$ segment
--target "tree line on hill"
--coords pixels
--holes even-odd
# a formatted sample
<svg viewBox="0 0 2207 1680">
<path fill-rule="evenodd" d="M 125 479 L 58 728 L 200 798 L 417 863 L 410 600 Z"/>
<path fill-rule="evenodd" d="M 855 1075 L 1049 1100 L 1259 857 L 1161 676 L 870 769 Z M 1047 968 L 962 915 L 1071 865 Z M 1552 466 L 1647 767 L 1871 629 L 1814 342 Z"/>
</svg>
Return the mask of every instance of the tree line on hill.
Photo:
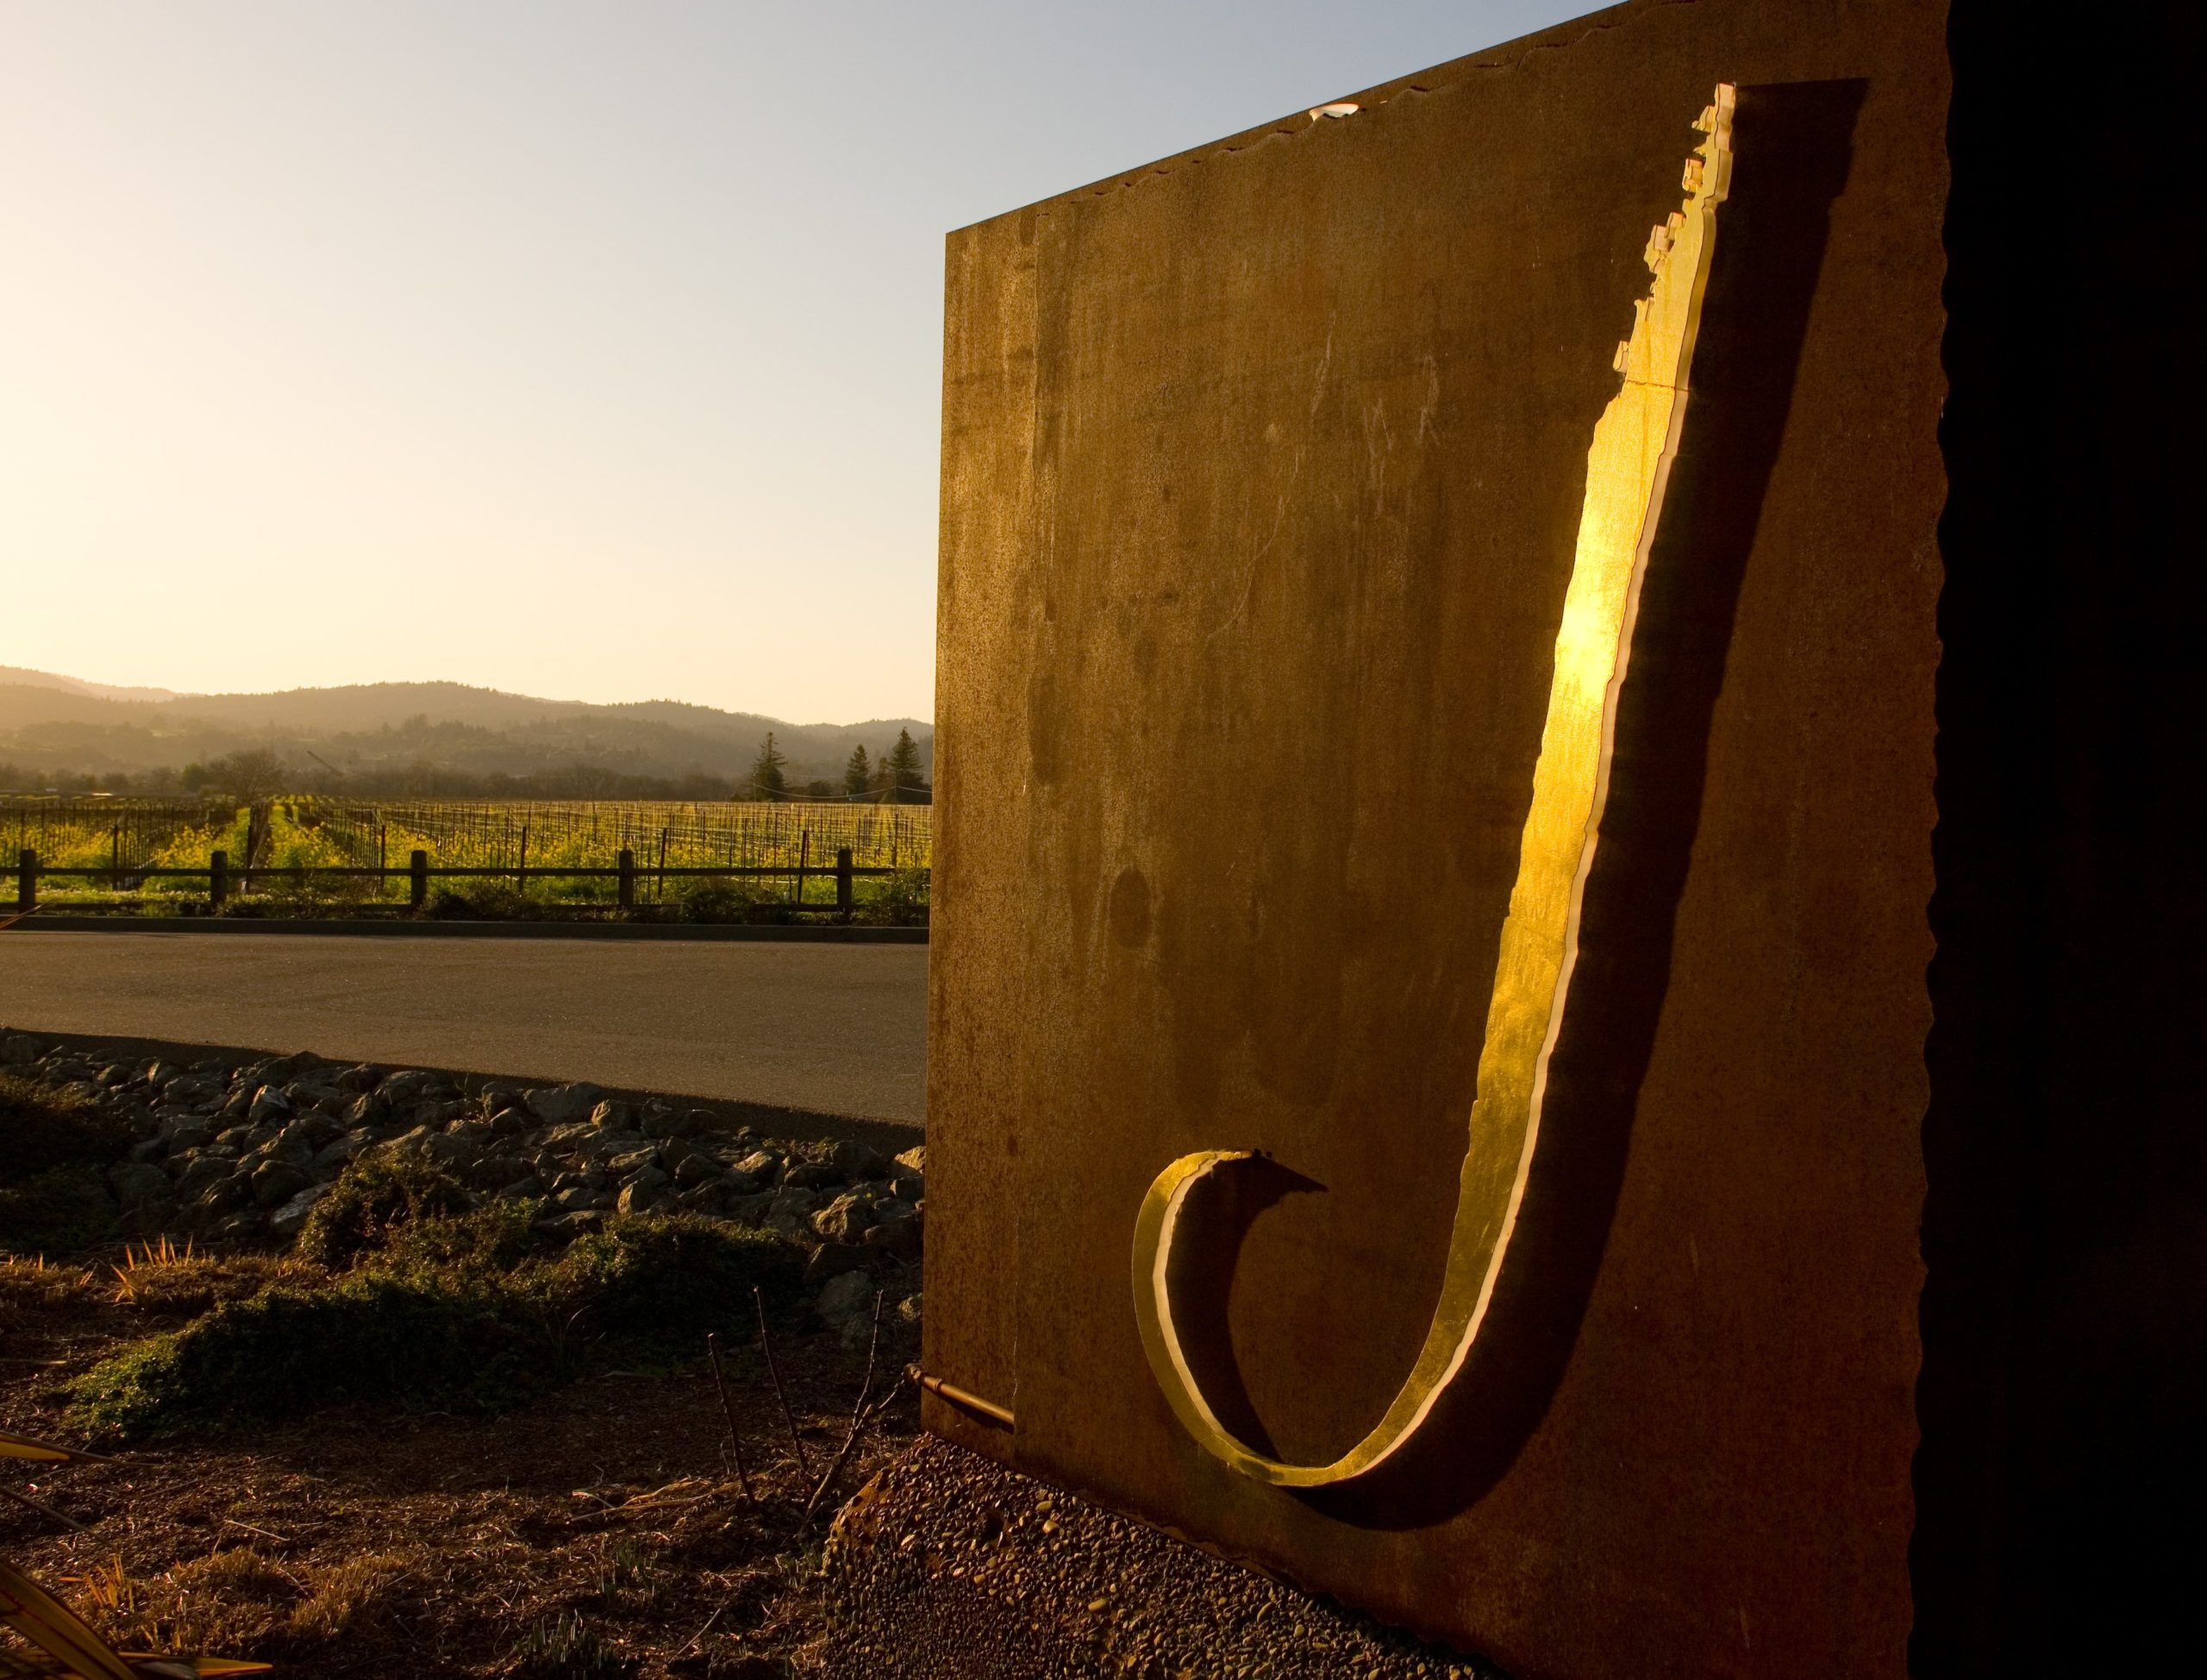
<svg viewBox="0 0 2207 1680">
<path fill-rule="evenodd" d="M 792 786 L 787 774 L 787 759 L 778 748 L 773 730 L 765 734 L 747 783 L 749 798 L 768 801 L 802 798 L 891 803 L 931 803 L 932 787 L 922 774 L 920 750 L 907 729 L 900 728 L 896 744 L 877 758 L 870 757 L 863 743 L 854 747 L 846 765 L 840 789 L 822 779 L 811 780 L 800 790 Z"/>
<path fill-rule="evenodd" d="M 406 765 L 338 771 L 310 753 L 304 768 L 270 748 L 249 748 L 182 766 L 103 773 L 48 771 L 0 760 L 0 794 L 107 794 L 156 797 L 198 796 L 251 802 L 279 795 L 311 793 L 372 799 L 430 798 L 509 800 L 655 799 L 693 802 L 828 800 L 887 803 L 930 803 L 933 797 L 919 747 L 907 729 L 900 728 L 896 741 L 874 756 L 861 744 L 853 750 L 839 783 L 818 778 L 796 782 L 772 731 L 766 732 L 749 773 L 739 779 L 698 771 L 672 777 L 627 773 L 582 763 L 517 774 L 471 771 L 422 760 Z"/>
<path fill-rule="evenodd" d="M 817 783 L 841 798 L 847 759 L 863 743 L 871 765 L 891 754 L 901 728 L 916 743 L 921 778 L 932 776 L 932 731 L 922 719 L 895 717 L 818 725 L 664 700 L 612 705 L 557 702 L 443 683 L 373 684 L 278 692 L 165 696 L 153 690 L 94 690 L 75 679 L 0 666 L 0 788 L 61 788 L 154 794 L 184 792 L 187 773 L 196 785 L 232 787 L 254 752 L 277 754 L 284 791 L 387 796 L 672 797 L 715 800 L 746 796 L 762 734 L 773 731 L 788 796 L 804 796 Z"/>
</svg>

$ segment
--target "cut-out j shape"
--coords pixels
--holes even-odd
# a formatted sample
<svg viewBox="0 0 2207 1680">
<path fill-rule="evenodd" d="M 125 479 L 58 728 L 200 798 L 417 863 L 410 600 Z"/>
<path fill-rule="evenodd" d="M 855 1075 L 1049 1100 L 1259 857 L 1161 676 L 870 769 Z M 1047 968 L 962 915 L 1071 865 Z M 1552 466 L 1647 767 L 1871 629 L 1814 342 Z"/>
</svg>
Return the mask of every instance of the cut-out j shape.
<svg viewBox="0 0 2207 1680">
<path fill-rule="evenodd" d="M 1595 426 L 1576 548 L 1556 642 L 1547 708 L 1489 1009 L 1448 1256 L 1434 1317 L 1413 1368 L 1383 1416 L 1363 1438 L 1330 1464 L 1292 1465 L 1256 1451 L 1230 1433 L 1205 1400 L 1186 1359 L 1166 1276 L 1188 1194 L 1205 1176 L 1249 1158 L 1247 1150 L 1202 1150 L 1172 1161 L 1151 1183 L 1137 1215 L 1132 1255 L 1134 1303 L 1149 1365 L 1177 1417 L 1202 1447 L 1239 1472 L 1277 1486 L 1314 1487 L 1349 1481 L 1382 1465 L 1416 1433 L 1466 1358 L 1491 1301 L 1537 1144 L 1548 1064 L 1562 1022 L 1579 946 L 1579 913 L 1606 801 L 1618 701 L 1627 671 L 1640 590 L 1687 408 L 1689 377 L 1715 236 L 1715 211 L 1729 188 L 1735 89 L 1724 84 L 1695 124 L 1705 137 L 1685 167 L 1685 207 L 1654 229 L 1645 256 L 1654 280 L 1614 362 L 1624 382 Z"/>
</svg>

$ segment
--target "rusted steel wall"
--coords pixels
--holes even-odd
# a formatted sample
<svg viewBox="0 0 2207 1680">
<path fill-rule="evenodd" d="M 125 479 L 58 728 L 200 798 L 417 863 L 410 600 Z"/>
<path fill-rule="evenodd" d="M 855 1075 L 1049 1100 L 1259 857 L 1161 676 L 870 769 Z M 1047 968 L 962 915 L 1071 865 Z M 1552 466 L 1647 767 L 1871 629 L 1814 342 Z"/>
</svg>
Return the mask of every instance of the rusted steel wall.
<svg viewBox="0 0 2207 1680">
<path fill-rule="evenodd" d="M 1946 66 L 1943 8 L 1900 0 L 1702 0 L 1629 6 L 1366 93 L 1346 121 L 1291 120 L 962 231 L 948 245 L 929 1111 L 928 1368 L 1015 1411 L 1010 1433 L 928 1400 L 937 1432 L 1535 1676 L 1900 1673 L 1908 1633 L 1933 786 Z M 1733 196 L 1722 209 L 1685 439 L 1647 572 L 1579 963 L 1519 1231 L 1472 1362 L 1410 1450 L 1369 1480 L 1303 1493 L 1259 1484 L 1206 1456 L 1174 1421 L 1142 1357 L 1128 1281 L 1134 1216 L 1154 1173 L 1191 1149 L 1258 1148 L 1279 1165 L 1216 1195 L 1183 1296 L 1225 1421 L 1289 1458 L 1337 1453 L 1372 1424 L 1400 1384 L 1431 1318 L 1596 419 L 1613 393 L 1650 225 L 1676 208 L 1691 121 L 1721 80 L 1740 84 Z"/>
</svg>

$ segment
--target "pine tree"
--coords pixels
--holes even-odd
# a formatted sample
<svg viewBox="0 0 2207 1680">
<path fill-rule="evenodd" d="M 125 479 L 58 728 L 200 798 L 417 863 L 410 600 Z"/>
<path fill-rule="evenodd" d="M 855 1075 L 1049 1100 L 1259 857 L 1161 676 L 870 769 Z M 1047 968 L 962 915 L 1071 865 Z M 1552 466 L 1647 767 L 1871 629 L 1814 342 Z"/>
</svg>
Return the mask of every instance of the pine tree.
<svg viewBox="0 0 2207 1680">
<path fill-rule="evenodd" d="M 853 796 L 864 796 L 869 790 L 872 783 L 873 770 L 866 747 L 862 743 L 855 746 L 847 762 L 843 779 L 845 790 Z"/>
<path fill-rule="evenodd" d="M 918 796 L 927 785 L 921 775 L 919 750 L 907 730 L 900 729 L 897 743 L 884 760 L 892 803 L 919 803 Z"/>
<path fill-rule="evenodd" d="M 785 771 L 787 758 L 778 750 L 773 733 L 769 731 L 764 738 L 750 773 L 748 784 L 753 798 L 761 800 L 775 800 L 785 796 L 787 788 Z"/>
</svg>

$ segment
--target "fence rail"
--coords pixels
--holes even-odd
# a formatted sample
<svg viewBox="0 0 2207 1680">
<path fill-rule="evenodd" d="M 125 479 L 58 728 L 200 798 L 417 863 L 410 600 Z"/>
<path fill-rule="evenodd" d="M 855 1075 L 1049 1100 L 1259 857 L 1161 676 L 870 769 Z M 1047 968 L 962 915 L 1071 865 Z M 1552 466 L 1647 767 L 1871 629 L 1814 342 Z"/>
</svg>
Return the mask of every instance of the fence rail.
<svg viewBox="0 0 2207 1680">
<path fill-rule="evenodd" d="M 785 878 L 792 882 L 790 899 L 777 902 L 777 908 L 799 912 L 849 916 L 856 909 L 854 885 L 858 878 L 926 875 L 928 871 L 854 864 L 849 848 L 839 849 L 834 864 L 754 865 L 638 865 L 632 849 L 623 847 L 613 866 L 551 865 L 430 865 L 427 850 L 415 849 L 403 870 L 375 865 L 247 866 L 235 872 L 239 889 L 248 893 L 256 881 L 312 882 L 373 879 L 383 884 L 395 876 L 408 882 L 410 908 L 417 911 L 427 906 L 429 882 L 441 878 L 510 880 L 521 888 L 533 879 L 614 879 L 618 909 L 633 909 L 638 877 L 663 885 L 669 877 Z M 116 861 L 106 865 L 53 866 L 41 863 L 35 849 L 25 847 L 18 854 L 16 909 L 25 913 L 38 908 L 38 884 L 44 880 L 107 880 L 119 891 L 152 879 L 207 880 L 210 908 L 220 909 L 231 896 L 234 873 L 227 850 L 212 851 L 207 867 L 136 866 Z M 834 901 L 808 900 L 805 887 L 813 881 L 833 881 L 836 890 Z"/>
</svg>

